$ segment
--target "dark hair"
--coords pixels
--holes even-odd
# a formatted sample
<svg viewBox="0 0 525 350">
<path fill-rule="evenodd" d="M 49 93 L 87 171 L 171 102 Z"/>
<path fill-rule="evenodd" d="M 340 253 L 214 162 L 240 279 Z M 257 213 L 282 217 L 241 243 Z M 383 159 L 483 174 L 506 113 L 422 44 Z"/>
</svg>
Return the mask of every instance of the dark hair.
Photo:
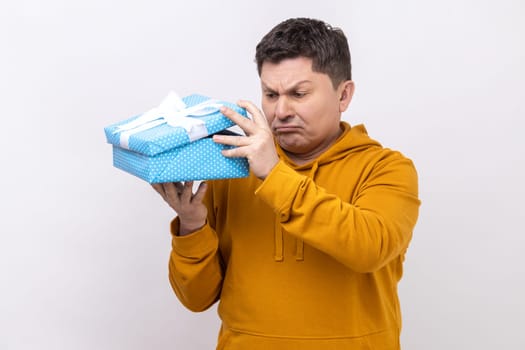
<svg viewBox="0 0 525 350">
<path fill-rule="evenodd" d="M 312 59 L 312 71 L 328 74 L 335 89 L 342 81 L 351 80 L 351 58 L 347 38 L 341 29 L 333 27 L 323 21 L 307 18 L 291 18 L 280 23 L 267 33 L 257 45 L 255 58 L 259 76 L 264 62 L 278 63 L 287 58 L 305 57 Z"/>
</svg>

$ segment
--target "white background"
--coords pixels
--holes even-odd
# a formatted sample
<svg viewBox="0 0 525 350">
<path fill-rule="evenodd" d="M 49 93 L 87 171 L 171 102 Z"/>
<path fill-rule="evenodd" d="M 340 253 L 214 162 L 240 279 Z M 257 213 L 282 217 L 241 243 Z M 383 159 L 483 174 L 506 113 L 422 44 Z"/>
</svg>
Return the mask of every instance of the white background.
<svg viewBox="0 0 525 350">
<path fill-rule="evenodd" d="M 167 277 L 167 261 L 170 249 L 168 224 L 174 214 L 145 182 L 112 167 L 111 148 L 105 142 L 103 127 L 156 106 L 171 88 L 181 95 L 197 93 L 232 101 L 245 97 L 259 103 L 259 85 L 253 58 L 256 43 L 272 26 L 289 17 L 305 16 L 323 19 L 347 32 L 351 46 L 356 95 L 344 119 L 353 124 L 365 123 L 371 136 L 413 158 L 420 174 L 421 214 L 407 258 L 400 293 L 404 321 L 402 337 L 403 349 L 525 349 L 524 197 L 525 5 L 521 0 L 478 1 L 458 0 L 426 1 L 261 1 L 130 1 L 4 0 L 0 5 L 0 145 L 1 149 L 0 214 L 0 349 L 213 349 L 219 324 L 215 308 L 197 315 L 183 308 L 170 289 Z"/>
</svg>

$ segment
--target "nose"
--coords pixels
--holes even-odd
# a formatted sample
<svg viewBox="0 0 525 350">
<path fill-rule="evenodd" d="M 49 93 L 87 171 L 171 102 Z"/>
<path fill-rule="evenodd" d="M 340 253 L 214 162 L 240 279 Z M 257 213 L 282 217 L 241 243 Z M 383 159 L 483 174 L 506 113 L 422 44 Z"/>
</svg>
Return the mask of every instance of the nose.
<svg viewBox="0 0 525 350">
<path fill-rule="evenodd" d="M 275 117 L 281 120 L 287 119 L 288 118 L 292 116 L 293 114 L 290 102 L 286 96 L 280 96 L 277 101 L 275 107 Z"/>
</svg>

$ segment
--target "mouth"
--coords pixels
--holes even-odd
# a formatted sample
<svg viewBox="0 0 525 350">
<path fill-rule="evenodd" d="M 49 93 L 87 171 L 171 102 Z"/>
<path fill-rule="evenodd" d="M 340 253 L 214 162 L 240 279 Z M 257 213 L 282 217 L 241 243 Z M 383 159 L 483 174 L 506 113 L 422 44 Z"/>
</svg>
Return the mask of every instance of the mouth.
<svg viewBox="0 0 525 350">
<path fill-rule="evenodd" d="M 293 133 L 299 131 L 300 128 L 298 126 L 286 125 L 282 125 L 284 126 L 279 126 L 274 128 L 274 132 L 277 134 Z"/>
</svg>

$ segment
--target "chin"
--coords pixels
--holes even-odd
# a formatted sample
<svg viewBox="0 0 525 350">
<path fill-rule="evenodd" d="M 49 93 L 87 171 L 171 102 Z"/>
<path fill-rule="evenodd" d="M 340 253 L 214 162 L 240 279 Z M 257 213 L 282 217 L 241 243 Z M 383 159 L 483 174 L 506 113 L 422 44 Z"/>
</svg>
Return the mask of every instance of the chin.
<svg viewBox="0 0 525 350">
<path fill-rule="evenodd" d="M 287 152 L 295 154 L 300 154 L 304 152 L 305 151 L 305 147 L 300 147 L 303 146 L 299 143 L 295 142 L 290 142 L 290 140 L 284 140 L 280 138 L 279 137 L 278 142 L 281 148 Z"/>
</svg>

